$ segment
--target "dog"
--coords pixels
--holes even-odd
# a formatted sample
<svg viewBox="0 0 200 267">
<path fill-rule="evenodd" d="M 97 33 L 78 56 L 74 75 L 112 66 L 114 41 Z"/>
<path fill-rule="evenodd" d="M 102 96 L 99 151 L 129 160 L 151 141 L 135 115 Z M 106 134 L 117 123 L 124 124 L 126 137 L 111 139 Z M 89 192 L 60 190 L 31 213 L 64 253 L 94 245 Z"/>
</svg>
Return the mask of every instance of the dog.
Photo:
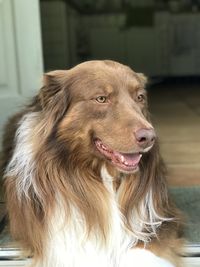
<svg viewBox="0 0 200 267">
<path fill-rule="evenodd" d="M 165 167 L 160 155 L 158 140 L 150 119 L 145 88 L 147 80 L 143 74 L 135 72 L 127 66 L 110 60 L 95 60 L 82 63 L 68 70 L 52 71 L 44 75 L 43 85 L 39 92 L 23 110 L 10 119 L 5 129 L 4 156 L 4 166 L 5 170 L 4 179 L 11 234 L 15 240 L 19 242 L 24 251 L 28 251 L 32 258 L 32 266 L 38 267 L 163 267 L 182 266 L 180 254 L 183 243 L 181 236 L 181 221 L 178 211 L 169 198 L 165 174 Z"/>
</svg>

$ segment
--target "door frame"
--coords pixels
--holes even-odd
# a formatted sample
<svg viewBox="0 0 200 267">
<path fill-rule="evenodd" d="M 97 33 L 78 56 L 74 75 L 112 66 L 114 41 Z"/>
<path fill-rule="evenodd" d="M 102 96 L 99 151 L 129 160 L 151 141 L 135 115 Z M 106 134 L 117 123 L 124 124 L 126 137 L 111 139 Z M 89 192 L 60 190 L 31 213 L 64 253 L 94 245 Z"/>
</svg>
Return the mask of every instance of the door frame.
<svg viewBox="0 0 200 267">
<path fill-rule="evenodd" d="M 2 9 L 2 22 L 5 32 L 1 35 L 5 38 L 2 42 L 2 47 L 5 46 L 5 64 L 2 69 L 5 70 L 2 75 L 2 92 L 0 89 L 0 152 L 1 150 L 3 126 L 11 115 L 17 112 L 27 101 L 31 97 L 36 94 L 42 83 L 43 65 L 42 42 L 41 34 L 40 11 L 40 4 L 39 0 L 0 0 L 0 2 Z"/>
<path fill-rule="evenodd" d="M 41 83 L 41 76 L 43 72 L 43 67 L 42 44 L 41 28 L 40 13 L 40 5 L 39 0 L 33 0 L 29 1 L 25 0 L 12 0 L 13 14 L 15 25 L 16 54 L 17 60 L 17 64 L 19 85 L 19 89 L 20 93 L 24 96 L 28 96 L 32 93 L 35 93 L 39 87 Z"/>
</svg>

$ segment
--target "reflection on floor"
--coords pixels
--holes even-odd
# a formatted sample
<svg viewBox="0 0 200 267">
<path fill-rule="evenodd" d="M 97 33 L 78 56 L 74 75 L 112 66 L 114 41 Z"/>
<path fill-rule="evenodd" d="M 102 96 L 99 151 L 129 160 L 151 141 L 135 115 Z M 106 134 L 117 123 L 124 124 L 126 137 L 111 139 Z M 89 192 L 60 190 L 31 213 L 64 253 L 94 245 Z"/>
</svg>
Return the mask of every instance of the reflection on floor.
<svg viewBox="0 0 200 267">
<path fill-rule="evenodd" d="M 200 185 L 200 83 L 198 84 L 193 82 L 191 83 L 167 83 L 163 85 L 155 85 L 150 88 L 149 93 L 149 102 L 152 115 L 152 120 L 157 131 L 160 140 L 162 156 L 167 164 L 169 172 L 168 179 L 171 186 L 191 186 Z"/>
</svg>

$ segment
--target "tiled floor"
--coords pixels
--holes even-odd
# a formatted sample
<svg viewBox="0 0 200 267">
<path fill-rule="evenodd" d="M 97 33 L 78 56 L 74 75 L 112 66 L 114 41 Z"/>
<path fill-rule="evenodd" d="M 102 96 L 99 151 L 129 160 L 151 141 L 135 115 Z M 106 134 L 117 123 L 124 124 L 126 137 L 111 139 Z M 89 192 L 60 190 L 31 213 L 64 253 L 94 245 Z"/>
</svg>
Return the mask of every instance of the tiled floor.
<svg viewBox="0 0 200 267">
<path fill-rule="evenodd" d="M 165 84 L 152 86 L 149 92 L 150 108 L 152 115 L 152 120 L 159 136 L 161 147 L 161 152 L 164 159 L 167 164 L 169 171 L 169 176 L 168 178 L 170 185 L 177 186 L 181 186 L 200 185 L 200 83 L 189 82 L 175 83 L 169 82 Z"/>
</svg>

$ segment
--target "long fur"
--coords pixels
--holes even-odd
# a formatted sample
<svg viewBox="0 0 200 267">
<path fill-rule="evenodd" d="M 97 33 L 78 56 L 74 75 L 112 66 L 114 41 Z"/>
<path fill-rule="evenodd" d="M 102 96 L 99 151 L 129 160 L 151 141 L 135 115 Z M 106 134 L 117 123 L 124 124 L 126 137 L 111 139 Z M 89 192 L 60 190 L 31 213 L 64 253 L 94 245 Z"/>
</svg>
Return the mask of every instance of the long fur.
<svg viewBox="0 0 200 267">
<path fill-rule="evenodd" d="M 134 247 L 142 247 L 151 250 L 159 256 L 163 256 L 178 266 L 177 245 L 179 241 L 179 232 L 180 222 L 176 209 L 169 199 L 165 176 L 165 168 L 160 155 L 157 141 L 152 149 L 143 155 L 140 165 L 140 169 L 137 173 L 127 174 L 117 173 L 119 181 L 117 187 L 114 186 L 115 178 L 109 172 L 110 165 L 102 158 L 91 153 L 92 140 L 94 133 L 91 122 L 92 113 L 87 114 L 87 105 L 85 108 L 86 112 L 84 117 L 77 99 L 82 88 L 91 88 L 100 84 L 102 79 L 106 79 L 108 75 L 101 69 L 106 68 L 120 74 L 126 81 L 133 72 L 127 67 L 110 61 L 85 63 L 71 70 L 51 72 L 44 76 L 44 84 L 38 95 L 33 99 L 32 103 L 16 116 L 18 118 L 14 128 L 15 136 L 12 148 L 12 154 L 5 172 L 5 183 L 11 233 L 15 239 L 21 243 L 22 247 L 30 252 L 33 257 L 33 266 L 42 267 L 91 267 L 95 266 L 118 267 L 128 251 Z M 146 106 L 143 111 L 145 117 L 141 116 L 141 121 L 151 126 Z M 134 73 L 134 78 L 142 87 L 145 83 L 144 76 Z M 92 119 L 92 124 L 95 120 L 100 121 L 104 114 L 99 110 Z M 97 71 L 88 72 L 88 65 L 93 67 L 98 66 Z M 166 249 L 166 254 L 158 251 L 162 243 Z M 133 260 L 128 266 L 135 266 Z"/>
</svg>

